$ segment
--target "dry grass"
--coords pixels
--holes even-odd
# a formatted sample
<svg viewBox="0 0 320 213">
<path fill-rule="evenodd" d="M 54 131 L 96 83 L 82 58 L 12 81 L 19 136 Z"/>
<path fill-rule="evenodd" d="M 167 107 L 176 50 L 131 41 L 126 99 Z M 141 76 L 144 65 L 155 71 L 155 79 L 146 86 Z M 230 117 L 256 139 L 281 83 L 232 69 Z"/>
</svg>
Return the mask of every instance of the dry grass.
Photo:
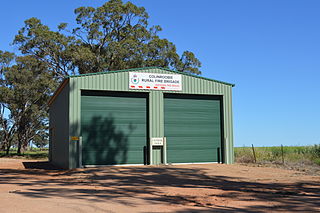
<svg viewBox="0 0 320 213">
<path fill-rule="evenodd" d="M 316 175 L 320 175 L 320 145 L 315 145 L 313 146 L 289 146 L 283 147 L 283 160 L 282 157 L 282 152 L 281 147 L 255 147 L 256 163 L 255 161 L 252 148 L 250 147 L 239 147 L 235 148 L 235 154 L 236 162 L 242 164 L 249 164 L 255 166 L 259 166 L 276 167 L 295 170 L 305 172 L 309 174 Z"/>
</svg>

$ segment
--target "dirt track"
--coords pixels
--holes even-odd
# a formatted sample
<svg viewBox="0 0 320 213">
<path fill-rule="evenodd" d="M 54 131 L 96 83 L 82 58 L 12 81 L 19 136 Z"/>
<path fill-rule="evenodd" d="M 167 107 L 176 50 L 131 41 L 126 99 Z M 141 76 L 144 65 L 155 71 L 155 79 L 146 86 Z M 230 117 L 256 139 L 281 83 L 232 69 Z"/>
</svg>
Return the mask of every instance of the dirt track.
<svg viewBox="0 0 320 213">
<path fill-rule="evenodd" d="M 301 173 L 293 171 L 271 168 L 250 167 L 238 165 L 202 164 L 172 166 L 106 167 L 81 169 L 65 171 L 52 168 L 45 162 L 1 158 L 0 163 L 0 200 L 1 212 L 56 212 L 181 212 L 305 212 L 320 212 L 320 176 L 307 176 Z"/>
</svg>

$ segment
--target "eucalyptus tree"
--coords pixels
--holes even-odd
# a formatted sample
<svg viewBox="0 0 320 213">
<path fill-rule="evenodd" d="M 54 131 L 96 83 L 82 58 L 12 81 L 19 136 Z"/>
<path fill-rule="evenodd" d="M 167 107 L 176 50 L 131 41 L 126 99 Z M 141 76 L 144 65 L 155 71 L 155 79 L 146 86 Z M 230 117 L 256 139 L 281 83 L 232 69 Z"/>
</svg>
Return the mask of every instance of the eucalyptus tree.
<svg viewBox="0 0 320 213">
<path fill-rule="evenodd" d="M 176 46 L 167 39 L 159 37 L 158 33 L 162 30 L 160 26 L 149 26 L 148 20 L 149 16 L 144 7 L 137 6 L 130 2 L 123 3 L 121 0 L 110 0 L 101 6 L 96 8 L 92 7 L 80 7 L 75 9 L 76 21 L 76 27 L 69 29 L 67 23 L 60 24 L 57 31 L 50 30 L 48 26 L 42 24 L 40 20 L 36 18 L 31 18 L 25 21 L 25 26 L 19 30 L 18 34 L 13 41 L 19 48 L 23 54 L 33 55 L 40 60 L 46 62 L 51 71 L 55 73 L 58 78 L 79 73 L 90 73 L 123 69 L 141 67 L 156 66 L 168 68 L 178 71 L 191 73 L 200 74 L 201 63 L 191 51 L 184 51 L 180 57 L 177 51 Z"/>
<path fill-rule="evenodd" d="M 51 94 L 56 87 L 56 82 L 51 80 L 53 77 L 51 73 L 47 71 L 48 69 L 46 64 L 38 60 L 33 56 L 25 56 L 17 57 L 15 64 L 8 68 L 3 81 L 5 86 L 1 88 L 1 97 L 3 97 L 3 102 L 8 112 L 7 115 L 10 119 L 11 123 L 11 128 L 14 128 L 17 141 L 18 154 L 28 146 L 29 142 L 41 135 L 46 130 L 48 121 L 48 116 L 47 103 Z"/>
<path fill-rule="evenodd" d="M 0 49 L 0 130 L 1 134 L 0 143 L 0 149 L 5 150 L 6 150 L 7 154 L 8 154 L 14 138 L 15 130 L 16 132 L 16 127 L 12 118 L 8 112 L 8 103 L 10 100 L 11 95 L 7 88 L 9 86 L 6 81 L 5 74 L 7 73 L 11 66 L 15 57 L 16 56 L 12 53 L 5 51 L 1 51 Z"/>
</svg>

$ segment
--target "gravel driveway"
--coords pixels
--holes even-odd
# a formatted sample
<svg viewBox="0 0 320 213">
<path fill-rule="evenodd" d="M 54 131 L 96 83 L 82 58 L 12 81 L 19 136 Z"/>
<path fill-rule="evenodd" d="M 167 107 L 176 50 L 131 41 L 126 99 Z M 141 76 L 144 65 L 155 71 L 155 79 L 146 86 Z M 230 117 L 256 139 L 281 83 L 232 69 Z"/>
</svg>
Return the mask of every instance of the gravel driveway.
<svg viewBox="0 0 320 213">
<path fill-rule="evenodd" d="M 274 168 L 252 167 L 239 165 L 209 164 L 176 165 L 166 166 L 116 166 L 92 168 L 69 170 L 59 170 L 51 166 L 47 162 L 0 158 L 0 198 L 1 212 L 49 212 L 59 213 L 66 212 L 173 212 L 280 212 L 320 212 L 320 176 L 308 176 L 300 172 Z"/>
</svg>

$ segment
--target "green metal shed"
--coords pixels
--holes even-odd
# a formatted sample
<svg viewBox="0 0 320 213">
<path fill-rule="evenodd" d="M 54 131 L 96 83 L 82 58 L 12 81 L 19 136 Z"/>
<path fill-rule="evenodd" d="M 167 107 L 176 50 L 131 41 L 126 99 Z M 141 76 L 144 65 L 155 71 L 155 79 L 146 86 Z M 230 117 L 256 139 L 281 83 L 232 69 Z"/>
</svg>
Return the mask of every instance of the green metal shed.
<svg viewBox="0 0 320 213">
<path fill-rule="evenodd" d="M 69 169 L 73 168 L 103 165 L 122 165 L 184 163 L 209 163 L 218 162 L 230 164 L 234 162 L 232 104 L 232 84 L 156 67 L 130 69 L 117 71 L 71 76 L 65 79 L 49 101 L 50 129 L 49 160 L 54 164 L 60 167 Z"/>
</svg>

